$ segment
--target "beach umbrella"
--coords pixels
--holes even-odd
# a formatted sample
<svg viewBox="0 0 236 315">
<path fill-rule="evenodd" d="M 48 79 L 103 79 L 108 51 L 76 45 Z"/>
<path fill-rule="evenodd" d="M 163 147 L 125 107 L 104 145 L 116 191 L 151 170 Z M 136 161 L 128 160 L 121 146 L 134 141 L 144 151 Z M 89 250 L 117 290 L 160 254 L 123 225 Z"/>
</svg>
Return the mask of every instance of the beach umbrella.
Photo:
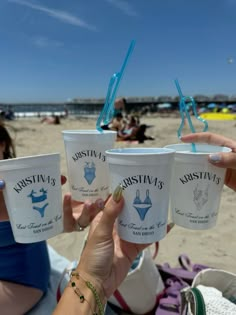
<svg viewBox="0 0 236 315">
<path fill-rule="evenodd" d="M 223 113 L 229 113 L 230 109 L 229 111 L 229 108 L 224 108 L 220 111 Z"/>
<path fill-rule="evenodd" d="M 236 104 L 229 104 L 227 107 L 230 109 L 234 108 L 235 106 L 236 108 Z"/>
<path fill-rule="evenodd" d="M 201 113 L 203 113 L 207 111 L 207 108 L 206 107 L 202 107 L 201 108 L 200 107 L 198 111 L 199 115 Z"/>
<path fill-rule="evenodd" d="M 236 104 L 230 104 L 230 106 L 229 104 L 227 108 L 230 109 L 232 110 L 230 111 L 236 112 Z"/>
<path fill-rule="evenodd" d="M 209 109 L 213 109 L 217 106 L 216 105 L 215 103 L 211 103 L 207 105 L 207 108 Z"/>
<path fill-rule="evenodd" d="M 159 104 L 157 105 L 158 109 L 170 109 L 172 106 L 172 104 L 168 103 L 162 103 L 164 104 Z"/>
</svg>

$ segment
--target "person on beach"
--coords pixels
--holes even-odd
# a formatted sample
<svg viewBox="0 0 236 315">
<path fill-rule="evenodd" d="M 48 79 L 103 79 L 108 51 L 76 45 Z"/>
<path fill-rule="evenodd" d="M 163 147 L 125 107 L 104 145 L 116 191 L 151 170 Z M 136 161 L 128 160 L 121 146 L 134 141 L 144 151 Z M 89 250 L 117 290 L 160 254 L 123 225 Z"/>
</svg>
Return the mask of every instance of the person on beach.
<svg viewBox="0 0 236 315">
<path fill-rule="evenodd" d="M 126 110 L 127 102 L 125 98 L 117 98 L 114 103 L 114 110 L 113 117 L 115 117 L 118 113 L 122 113 L 121 114 L 125 112 Z"/>
<path fill-rule="evenodd" d="M 41 298 L 46 292 L 49 284 L 50 268 L 50 263 L 48 253 L 47 245 L 45 241 L 29 244 L 20 244 L 15 242 L 2 192 L 0 190 L 0 308 L 1 314 L 8 315 L 20 315 L 24 314 L 37 304 Z M 94 204 L 88 203 L 83 204 L 71 200 L 71 196 L 68 192 L 64 197 L 63 207 L 64 215 L 64 232 L 70 232 L 83 230 L 104 206 L 103 200 L 99 199 Z M 0 124 L 0 160 L 12 158 L 16 157 L 14 145 L 9 133 L 3 124 Z M 0 183 L 0 189 L 4 189 L 5 182 L 1 178 Z M 62 184 L 66 183 L 66 178 L 62 175 L 61 180 Z"/>
<path fill-rule="evenodd" d="M 110 123 L 102 126 L 100 127 L 104 130 L 111 130 L 119 132 L 120 131 L 124 128 L 125 124 L 125 119 L 124 121 L 122 113 L 117 113 L 112 119 Z"/>
<path fill-rule="evenodd" d="M 41 123 L 52 124 L 57 125 L 61 123 L 60 121 L 60 117 L 57 115 L 53 115 L 49 117 L 45 117 L 41 119 Z"/>
<path fill-rule="evenodd" d="M 144 124 L 140 124 L 139 119 L 134 117 L 135 116 L 130 116 L 128 123 L 121 129 L 117 132 L 117 140 L 120 141 L 130 141 L 135 140 L 139 142 L 140 143 L 144 143 L 145 140 L 154 140 L 154 138 L 145 134 L 147 127 L 148 126 Z"/>
<path fill-rule="evenodd" d="M 128 123 L 120 130 L 118 131 L 117 135 L 118 139 L 123 140 L 132 140 L 136 138 L 136 135 L 139 128 L 139 125 L 135 117 L 134 116 L 130 116 Z"/>
</svg>

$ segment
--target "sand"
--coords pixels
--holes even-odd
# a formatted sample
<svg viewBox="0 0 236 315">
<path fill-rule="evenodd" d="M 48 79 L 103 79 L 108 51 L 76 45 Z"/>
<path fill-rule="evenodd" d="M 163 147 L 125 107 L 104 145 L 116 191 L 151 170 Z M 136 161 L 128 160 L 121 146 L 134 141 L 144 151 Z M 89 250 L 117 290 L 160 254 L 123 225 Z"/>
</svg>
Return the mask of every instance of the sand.
<svg viewBox="0 0 236 315">
<path fill-rule="evenodd" d="M 173 229 L 160 243 L 160 248 L 158 256 L 155 260 L 159 263 L 169 262 L 172 267 L 178 265 L 178 256 L 183 253 L 187 254 L 190 258 L 192 262 L 205 264 L 213 267 L 222 268 L 236 273 L 236 194 L 228 188 L 224 187 L 222 196 L 219 216 L 217 226 L 209 230 L 201 231 L 192 231 L 176 226 Z M 53 125 L 41 124 L 39 118 L 29 119 L 19 119 L 8 123 L 13 137 L 15 138 L 16 144 L 17 156 L 23 156 L 59 152 L 61 155 L 61 173 L 67 175 L 64 146 L 61 134 L 61 130 L 72 129 L 94 129 L 95 125 L 95 118 L 70 118 L 61 120 L 61 125 Z M 143 144 L 135 144 L 116 142 L 116 147 L 140 146 L 151 147 L 158 147 L 173 143 L 179 142 L 177 138 L 176 131 L 179 126 L 180 118 L 168 117 L 162 118 L 158 116 L 154 117 L 142 117 L 141 122 L 152 126 L 146 133 L 155 137 L 155 141 L 147 141 Z M 71 260 L 78 259 L 81 252 L 83 242 L 86 232 L 75 232 L 60 235 L 49 240 L 48 241 L 58 252 Z M 209 121 L 209 131 L 214 132 L 231 137 L 235 135 L 236 127 L 236 121 Z M 67 184 L 63 186 L 63 193 L 70 190 Z M 196 124 L 198 131 L 203 126 L 199 123 Z M 188 128 L 185 126 L 184 134 L 188 133 Z"/>
</svg>

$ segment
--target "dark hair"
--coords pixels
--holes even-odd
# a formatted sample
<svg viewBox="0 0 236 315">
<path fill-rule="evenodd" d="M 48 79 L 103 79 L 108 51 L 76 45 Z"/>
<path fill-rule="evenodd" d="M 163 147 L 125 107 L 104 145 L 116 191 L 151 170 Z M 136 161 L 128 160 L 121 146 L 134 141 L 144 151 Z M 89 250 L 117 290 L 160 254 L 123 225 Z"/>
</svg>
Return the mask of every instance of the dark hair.
<svg viewBox="0 0 236 315">
<path fill-rule="evenodd" d="M 115 114 L 115 118 L 123 118 L 123 116 L 121 112 L 118 112 Z"/>
<path fill-rule="evenodd" d="M 135 117 L 133 116 L 131 116 L 130 119 L 130 123 L 135 124 L 137 123 L 137 121 Z"/>
<path fill-rule="evenodd" d="M 3 157 L 4 159 L 15 158 L 16 156 L 14 144 L 12 139 L 9 133 L 3 124 L 4 123 L 0 123 L 0 141 L 1 145 L 3 142 L 5 145 L 5 150 L 3 153 Z"/>
</svg>

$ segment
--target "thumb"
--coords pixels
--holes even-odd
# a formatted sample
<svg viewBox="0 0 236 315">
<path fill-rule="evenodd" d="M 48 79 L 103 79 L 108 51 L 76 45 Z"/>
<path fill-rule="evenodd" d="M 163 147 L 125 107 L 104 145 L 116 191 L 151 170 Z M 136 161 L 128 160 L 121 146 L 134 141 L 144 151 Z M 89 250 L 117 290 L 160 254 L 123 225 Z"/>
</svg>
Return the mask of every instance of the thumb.
<svg viewBox="0 0 236 315">
<path fill-rule="evenodd" d="M 209 162 L 212 164 L 221 168 L 227 168 L 236 169 L 236 154 L 231 152 L 232 153 L 218 153 L 210 154 L 209 157 Z"/>
<path fill-rule="evenodd" d="M 124 203 L 122 196 L 118 202 L 113 199 L 113 197 L 110 197 L 103 211 L 103 213 L 100 221 L 97 226 L 95 231 L 97 231 L 100 236 L 107 236 L 111 237 L 112 234 L 115 221 L 120 213 L 121 213 Z"/>
</svg>

